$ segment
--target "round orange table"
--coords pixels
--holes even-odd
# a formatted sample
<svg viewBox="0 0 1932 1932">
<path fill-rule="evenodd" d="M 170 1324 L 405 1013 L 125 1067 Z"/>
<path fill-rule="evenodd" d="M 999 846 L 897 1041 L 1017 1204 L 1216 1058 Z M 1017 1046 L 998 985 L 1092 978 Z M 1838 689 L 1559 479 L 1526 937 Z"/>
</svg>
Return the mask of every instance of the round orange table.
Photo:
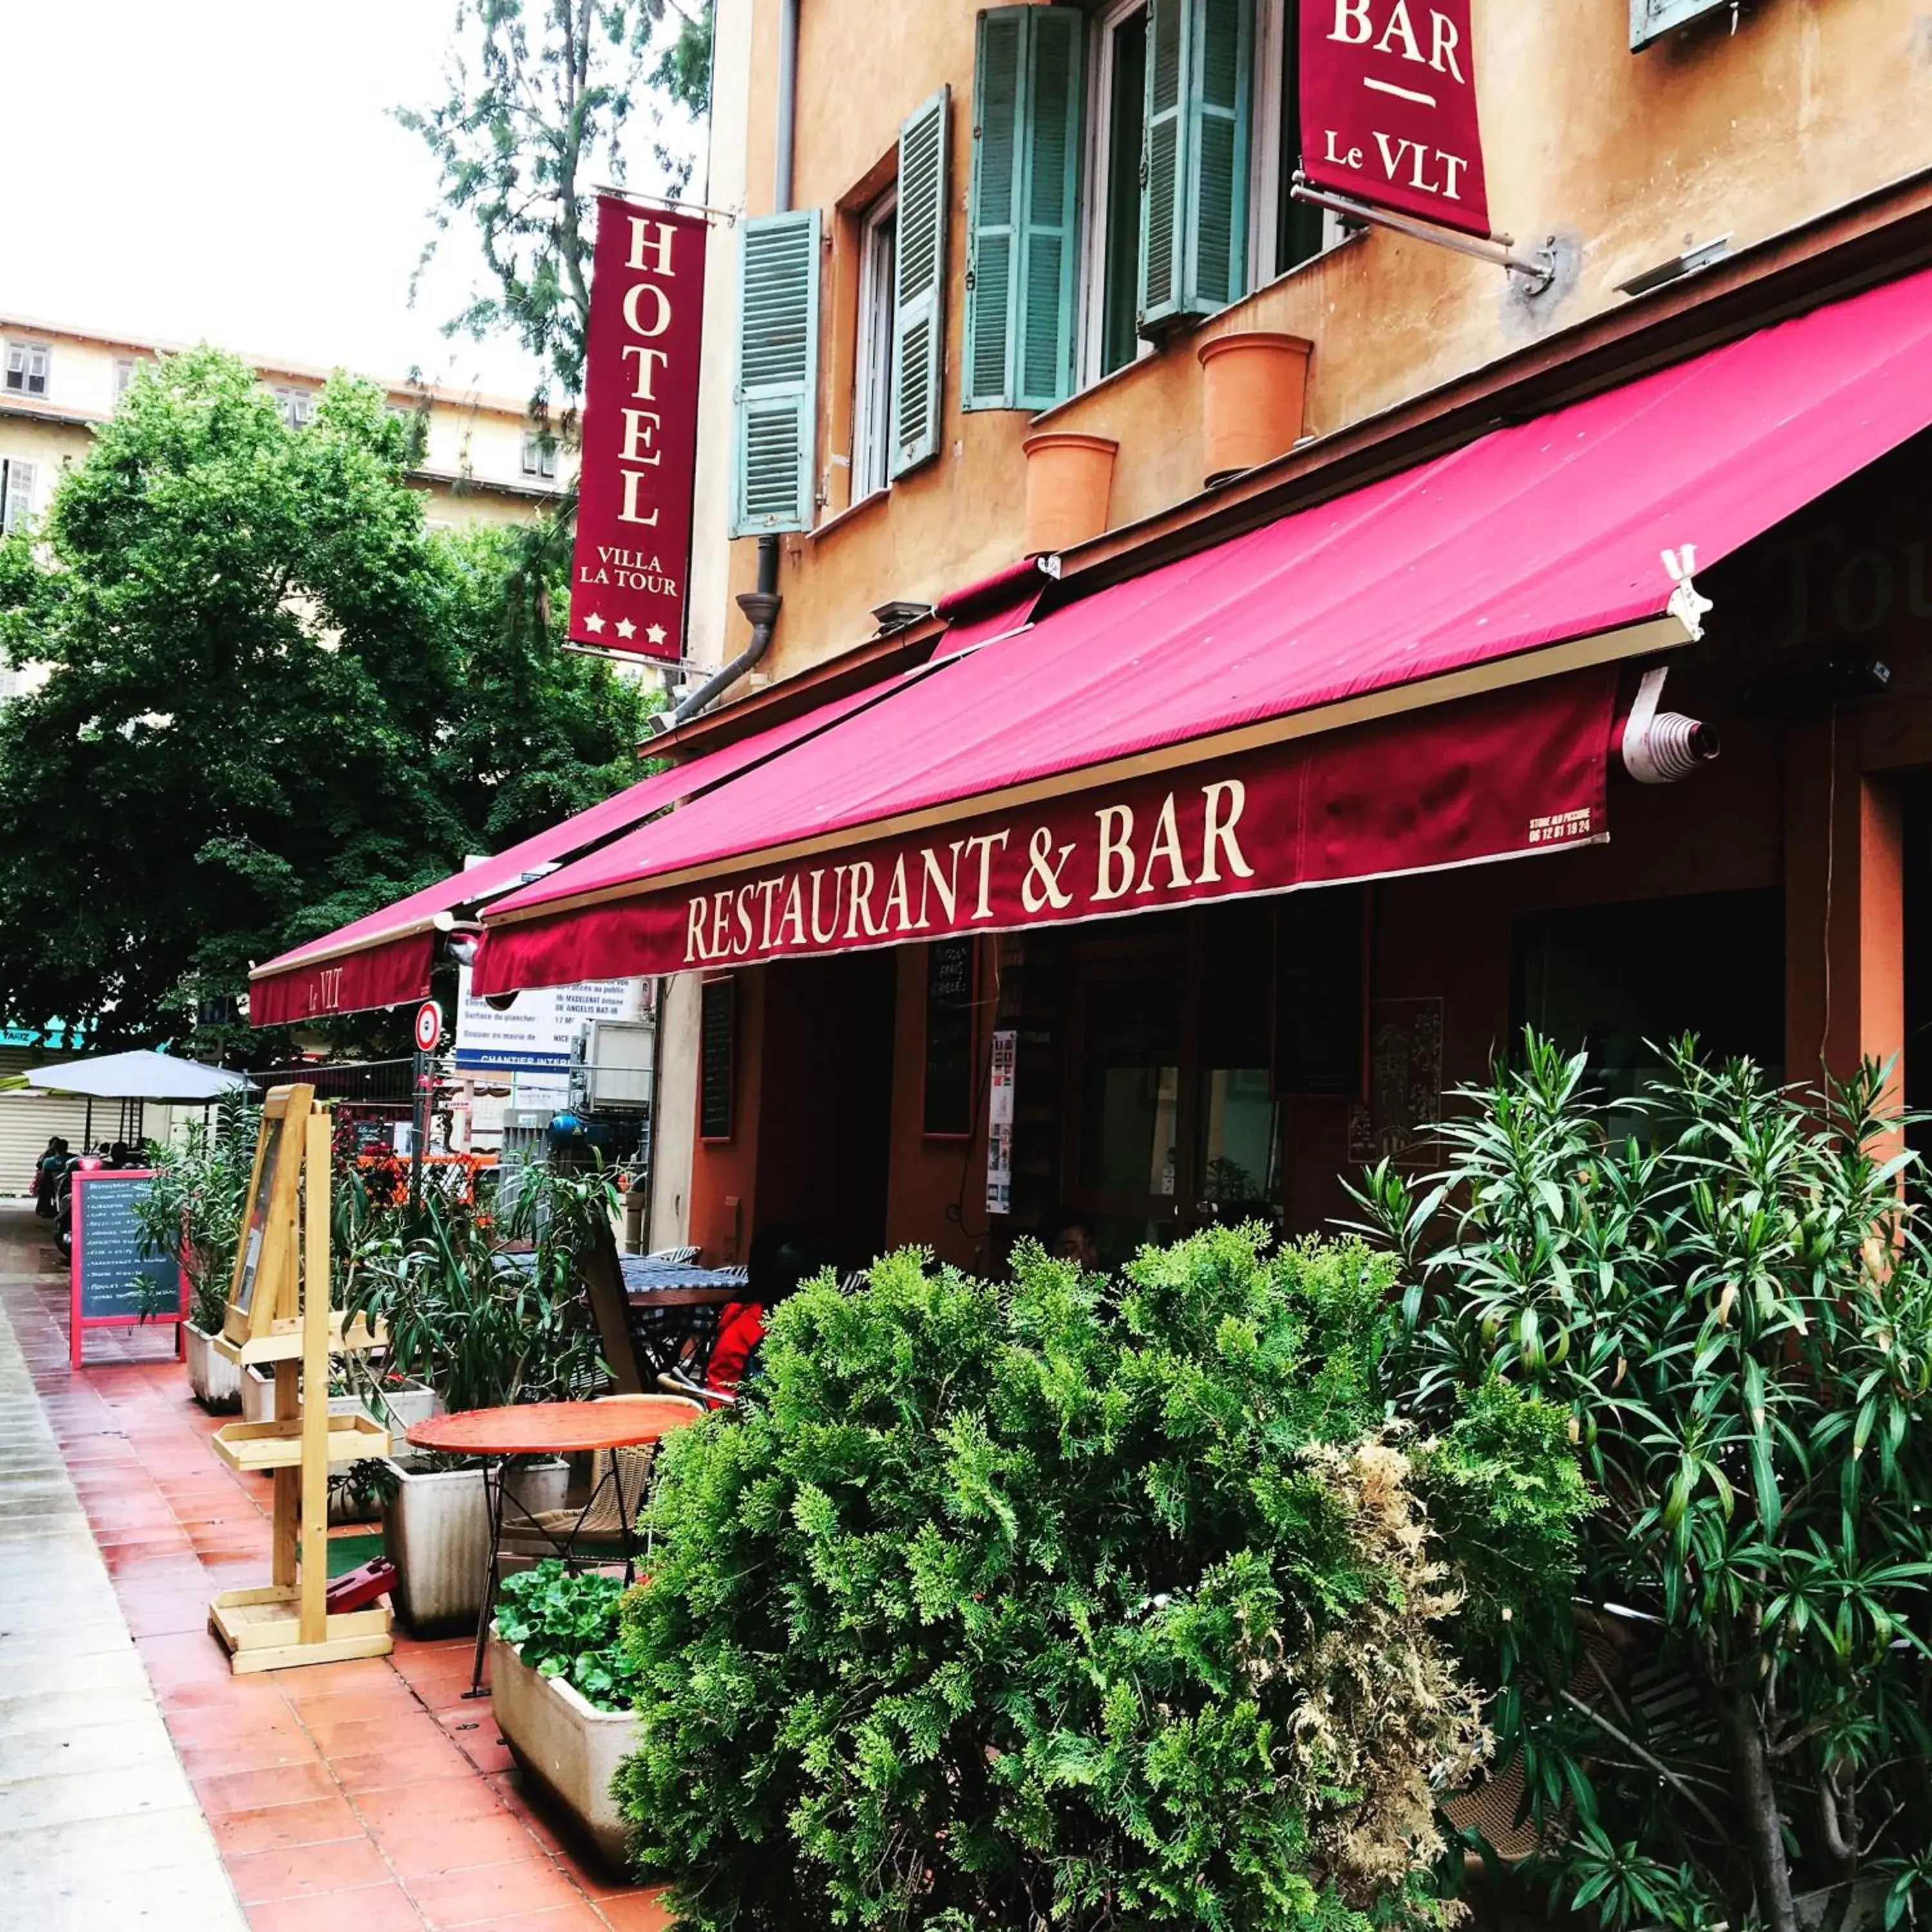
<svg viewBox="0 0 1932 1932">
<path fill-rule="evenodd" d="M 482 1457 L 490 1534 L 470 1696 L 480 1696 L 482 1661 L 500 1576 L 507 1463 L 514 1456 L 560 1455 L 648 1446 L 674 1430 L 701 1419 L 704 1411 L 694 1402 L 673 1396 L 636 1396 L 614 1400 L 525 1404 L 446 1414 L 413 1424 L 405 1432 L 410 1444 L 426 1450 Z M 626 1583 L 635 1572 L 631 1524 L 617 1483 Z M 587 1518 L 596 1499 L 594 1492 L 578 1520 Z M 614 1456 L 605 1480 L 618 1482 Z M 558 1550 L 568 1559 L 568 1534 Z"/>
</svg>

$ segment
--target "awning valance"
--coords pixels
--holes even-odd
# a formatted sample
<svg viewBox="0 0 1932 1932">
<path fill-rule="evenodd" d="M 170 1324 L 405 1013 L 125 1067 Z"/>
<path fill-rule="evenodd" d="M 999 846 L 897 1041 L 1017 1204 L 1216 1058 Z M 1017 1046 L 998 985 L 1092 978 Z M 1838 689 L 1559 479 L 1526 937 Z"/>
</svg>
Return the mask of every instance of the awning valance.
<svg viewBox="0 0 1932 1932">
<path fill-rule="evenodd" d="M 488 910 L 477 985 L 493 991 L 619 972 L 654 972 L 1130 910 L 1166 902 L 1159 880 L 1196 898 L 1532 853 L 1604 832 L 1601 806 L 1613 700 L 1607 666 L 1684 642 L 1663 551 L 1713 564 L 1932 422 L 1932 275 L 1920 274 L 1817 310 L 1526 424 L 1073 604 L 948 662 L 731 786 L 496 902 Z M 1238 784 L 1242 872 L 1215 852 Z M 1124 811 L 1132 812 L 1133 884 L 1116 892 L 1126 860 Z M 970 911 L 936 919 L 949 898 Z"/>
<path fill-rule="evenodd" d="M 428 997 L 437 934 L 476 908 L 640 825 L 674 805 L 713 789 L 875 700 L 877 692 L 862 692 L 676 768 L 658 772 L 586 811 L 387 907 L 254 968 L 250 976 L 249 1018 L 256 1027 L 296 1023 L 322 1016 L 380 1008 Z"/>
</svg>

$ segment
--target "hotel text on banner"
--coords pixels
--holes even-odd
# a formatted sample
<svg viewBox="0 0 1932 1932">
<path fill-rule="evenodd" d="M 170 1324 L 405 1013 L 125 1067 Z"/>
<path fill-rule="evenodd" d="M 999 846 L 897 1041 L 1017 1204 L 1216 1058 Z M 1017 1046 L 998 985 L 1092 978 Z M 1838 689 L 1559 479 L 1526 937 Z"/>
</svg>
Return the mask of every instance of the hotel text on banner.
<svg viewBox="0 0 1932 1932">
<path fill-rule="evenodd" d="M 1303 171 L 1312 185 L 1483 237 L 1490 234 L 1474 80 L 1469 0 L 1301 0 L 1300 50 Z"/>
<path fill-rule="evenodd" d="M 650 209 L 610 196 L 601 196 L 591 296 L 579 509 L 572 586 L 569 637 L 580 644 L 670 660 L 681 656 L 691 544 L 706 232 L 702 217 Z"/>
</svg>

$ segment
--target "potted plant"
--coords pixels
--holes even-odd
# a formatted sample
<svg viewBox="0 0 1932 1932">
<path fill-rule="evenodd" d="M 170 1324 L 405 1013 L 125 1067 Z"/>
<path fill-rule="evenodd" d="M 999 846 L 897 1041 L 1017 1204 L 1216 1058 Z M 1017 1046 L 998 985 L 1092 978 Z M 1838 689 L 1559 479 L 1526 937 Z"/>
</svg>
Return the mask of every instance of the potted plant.
<svg viewBox="0 0 1932 1932">
<path fill-rule="evenodd" d="M 639 1733 L 634 1707 L 640 1679 L 622 1639 L 619 1618 L 623 1586 L 614 1577 L 592 1571 L 572 1575 L 553 1558 L 504 1580 L 492 1626 L 489 1649 L 492 1711 L 502 1736 L 526 1774 L 543 1788 L 569 1816 L 609 1871 L 622 1871 L 627 1831 L 613 1783 L 622 1760 L 636 1747 Z"/>
<path fill-rule="evenodd" d="M 182 1144 L 155 1150 L 154 1180 L 134 1211 L 149 1246 L 177 1263 L 188 1280 L 191 1305 L 184 1348 L 190 1388 L 196 1400 L 212 1412 L 232 1410 L 242 1400 L 238 1370 L 212 1346 L 225 1321 L 230 1279 L 252 1168 L 259 1112 L 238 1095 L 223 1099 L 212 1122 L 192 1124 Z"/>
<path fill-rule="evenodd" d="M 566 1397 L 596 1386 L 602 1362 L 579 1262 L 594 1216 L 612 1213 L 616 1198 L 605 1176 L 559 1174 L 544 1167 L 524 1171 L 514 1187 L 472 1205 L 426 1198 L 413 1228 L 345 1243 L 344 1306 L 388 1324 L 387 1375 L 425 1385 L 448 1410 L 459 1411 Z M 395 1494 L 384 1513 L 386 1551 L 399 1571 L 394 1603 L 413 1632 L 472 1627 L 478 1615 L 488 1534 L 483 1468 L 476 1460 L 422 1455 L 404 1450 L 390 1461 Z M 506 1479 L 516 1502 L 532 1513 L 561 1508 L 566 1498 L 567 1466 L 544 1462 L 512 1468 Z"/>
</svg>

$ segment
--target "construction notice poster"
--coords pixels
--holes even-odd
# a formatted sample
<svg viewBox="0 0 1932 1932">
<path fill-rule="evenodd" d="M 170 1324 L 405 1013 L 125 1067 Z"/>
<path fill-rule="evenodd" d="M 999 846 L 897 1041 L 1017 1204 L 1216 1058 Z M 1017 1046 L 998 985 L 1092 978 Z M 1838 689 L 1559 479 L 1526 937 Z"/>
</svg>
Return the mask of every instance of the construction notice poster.
<svg viewBox="0 0 1932 1932">
<path fill-rule="evenodd" d="M 1299 50 L 1303 172 L 1312 185 L 1479 236 L 1490 235 L 1475 87 L 1470 0 L 1301 0 Z"/>
<path fill-rule="evenodd" d="M 598 649 L 674 661 L 682 655 L 691 549 L 706 233 L 702 216 L 647 208 L 613 196 L 600 196 L 590 306 L 578 525 L 568 632 L 573 642 Z"/>
</svg>

